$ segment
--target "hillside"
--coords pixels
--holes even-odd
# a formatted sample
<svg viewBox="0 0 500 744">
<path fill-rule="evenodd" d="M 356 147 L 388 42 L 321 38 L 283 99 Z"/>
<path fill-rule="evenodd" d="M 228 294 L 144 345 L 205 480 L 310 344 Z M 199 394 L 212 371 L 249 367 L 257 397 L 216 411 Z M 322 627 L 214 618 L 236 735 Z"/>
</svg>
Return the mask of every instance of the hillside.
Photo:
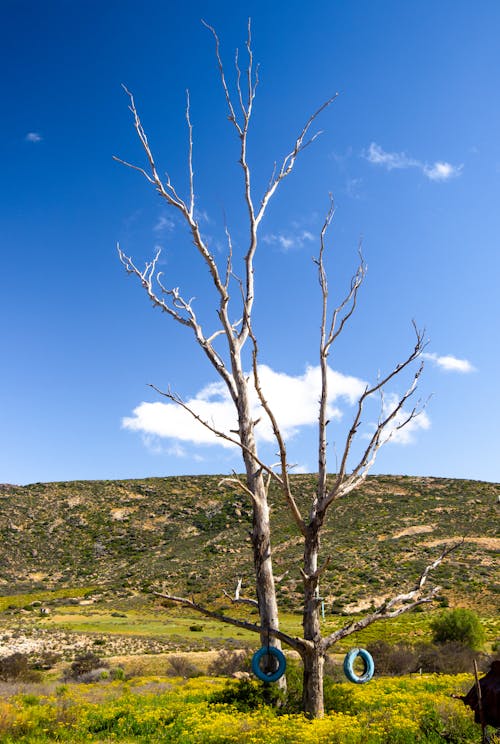
<svg viewBox="0 0 500 744">
<path fill-rule="evenodd" d="M 164 580 L 172 592 L 204 595 L 204 599 L 219 600 L 223 588 L 231 590 L 240 575 L 249 594 L 252 586 L 252 562 L 250 546 L 251 509 L 244 496 L 219 485 L 220 476 L 187 476 L 144 480 L 38 483 L 23 487 L 6 485 L 0 486 L 0 592 L 4 595 L 41 589 L 83 586 L 147 590 L 155 581 Z M 435 574 L 449 601 L 480 605 L 491 612 L 498 605 L 499 579 L 495 556 L 500 546 L 498 519 L 500 484 L 433 478 L 374 476 L 332 510 L 322 541 L 323 555 L 331 555 L 331 562 L 323 577 L 321 589 L 329 607 L 340 612 L 364 599 L 367 607 L 372 599 L 412 583 L 424 565 L 438 555 L 445 541 L 465 536 L 465 543 Z M 300 609 L 300 539 L 277 492 L 271 491 L 276 574 L 286 576 L 279 584 L 280 605 L 291 610 Z M 315 485 L 311 475 L 294 475 L 293 485 L 304 507 Z"/>
</svg>

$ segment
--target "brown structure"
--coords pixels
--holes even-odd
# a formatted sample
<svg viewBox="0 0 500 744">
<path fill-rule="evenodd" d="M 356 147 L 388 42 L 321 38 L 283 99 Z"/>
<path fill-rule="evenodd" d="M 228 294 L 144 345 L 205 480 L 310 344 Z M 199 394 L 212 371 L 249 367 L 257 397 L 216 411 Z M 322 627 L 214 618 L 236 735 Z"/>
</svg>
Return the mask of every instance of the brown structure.
<svg viewBox="0 0 500 744">
<path fill-rule="evenodd" d="M 496 660 L 492 662 L 490 669 L 486 675 L 479 680 L 479 684 L 481 692 L 481 702 L 478 698 L 478 692 L 475 684 L 462 699 L 465 705 L 469 706 L 475 713 L 475 721 L 484 725 L 489 725 L 500 729 L 500 660 Z"/>
</svg>

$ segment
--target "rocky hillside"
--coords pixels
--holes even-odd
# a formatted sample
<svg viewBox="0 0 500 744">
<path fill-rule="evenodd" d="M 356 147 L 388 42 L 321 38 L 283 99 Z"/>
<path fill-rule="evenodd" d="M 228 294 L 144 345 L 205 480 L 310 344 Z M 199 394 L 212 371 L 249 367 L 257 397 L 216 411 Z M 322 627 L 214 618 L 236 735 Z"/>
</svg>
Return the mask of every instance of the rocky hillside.
<svg viewBox="0 0 500 744">
<path fill-rule="evenodd" d="M 217 475 L 143 480 L 40 483 L 22 487 L 7 485 L 0 486 L 0 592 L 5 595 L 28 590 L 74 586 L 147 589 L 156 582 L 165 581 L 170 589 L 217 600 L 223 588 L 230 590 L 241 575 L 249 593 L 252 585 L 252 563 L 250 545 L 251 510 L 245 496 L 220 485 Z M 410 586 L 424 565 L 439 554 L 445 542 L 465 536 L 464 545 L 452 555 L 435 576 L 449 602 L 479 604 L 492 611 L 498 604 L 499 578 L 496 560 L 500 543 L 498 524 L 500 484 L 430 478 L 376 476 L 368 478 L 363 488 L 351 494 L 333 509 L 322 540 L 323 554 L 332 556 L 320 588 L 330 607 L 339 611 L 366 606 L 396 587 Z M 279 584 L 281 606 L 299 610 L 301 540 L 277 492 L 271 492 L 276 574 L 283 577 Z M 312 475 L 295 475 L 292 482 L 304 509 L 315 487 Z"/>
</svg>

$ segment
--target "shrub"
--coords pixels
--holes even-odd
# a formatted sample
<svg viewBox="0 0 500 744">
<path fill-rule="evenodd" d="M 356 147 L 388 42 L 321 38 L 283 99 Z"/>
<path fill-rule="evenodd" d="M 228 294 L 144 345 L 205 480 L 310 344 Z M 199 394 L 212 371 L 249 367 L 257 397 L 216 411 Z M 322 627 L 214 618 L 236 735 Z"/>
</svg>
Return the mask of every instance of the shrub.
<svg viewBox="0 0 500 744">
<path fill-rule="evenodd" d="M 93 681 L 100 676 L 100 672 L 109 666 L 102 658 L 90 651 L 88 651 L 76 657 L 70 666 L 64 673 L 64 680 Z"/>
<path fill-rule="evenodd" d="M 480 668 L 484 667 L 487 661 L 486 656 L 473 651 L 470 647 L 458 642 L 450 642 L 437 645 L 427 644 L 421 644 L 417 646 L 401 643 L 392 645 L 383 641 L 376 641 L 366 646 L 373 657 L 375 665 L 375 672 L 377 676 L 396 676 L 409 674 L 419 671 L 426 673 L 450 674 L 469 673 L 473 670 L 473 662 L 475 658 Z"/>
<path fill-rule="evenodd" d="M 226 649 L 222 649 L 208 666 L 208 673 L 212 676 L 231 676 L 238 672 L 242 672 L 249 671 L 250 665 L 250 657 L 248 651 L 231 651 Z"/>
<path fill-rule="evenodd" d="M 343 682 L 342 684 L 336 683 L 325 677 L 324 680 L 324 705 L 326 713 L 339 713 L 353 715 L 357 712 L 355 702 L 353 687 L 347 687 Z"/>
<path fill-rule="evenodd" d="M 392 645 L 382 640 L 368 644 L 367 649 L 374 659 L 375 667 L 375 674 L 385 676 L 394 676 L 408 674 L 414 672 L 421 666 L 418 653 L 415 648 L 408 644 L 403 643 L 399 643 Z"/>
<path fill-rule="evenodd" d="M 455 642 L 450 642 L 436 646 L 429 644 L 423 644 L 418 647 L 418 663 L 421 670 L 426 673 L 456 674 L 468 672 L 472 673 L 474 658 L 481 669 L 487 666 L 487 657 L 474 651 L 469 647 L 461 643 Z"/>
<path fill-rule="evenodd" d="M 200 676 L 201 673 L 199 669 L 187 656 L 177 655 L 173 655 L 168 658 L 169 668 L 166 673 L 170 676 L 182 677 L 186 679 Z"/>
<path fill-rule="evenodd" d="M 49 670 L 53 668 L 55 664 L 57 664 L 61 657 L 57 652 L 47 650 L 41 652 L 30 664 L 30 668 L 36 670 Z"/>
<path fill-rule="evenodd" d="M 244 713 L 260 709 L 264 706 L 274 706 L 276 715 L 300 714 L 302 710 L 302 665 L 293 662 L 287 666 L 287 689 L 286 696 L 276 685 L 245 678 L 227 683 L 223 689 L 212 694 L 208 699 L 211 704 L 227 704 Z M 326 713 L 335 713 L 350 714 L 354 713 L 354 692 L 343 684 L 335 683 L 331 678 L 324 676 L 324 704 Z"/>
<path fill-rule="evenodd" d="M 476 741 L 477 733 L 477 728 L 474 723 L 472 718 L 462 709 L 457 709 L 447 701 L 440 703 L 426 712 L 422 717 L 420 724 L 420 728 L 426 737 L 426 741 L 433 740 L 433 735 L 437 736 L 439 741 L 449 742 L 449 744 L 461 744 L 468 742 Z"/>
<path fill-rule="evenodd" d="M 485 635 L 483 627 L 479 618 L 474 611 L 463 608 L 458 608 L 448 611 L 444 611 L 429 624 L 433 633 L 433 641 L 438 644 L 453 642 L 457 642 L 475 650 L 479 650 L 485 642 Z"/>
<path fill-rule="evenodd" d="M 123 681 L 126 677 L 124 669 L 121 667 L 115 667 L 110 669 L 109 675 L 111 680 L 118 680 Z"/>
<path fill-rule="evenodd" d="M 13 681 L 36 682 L 40 680 L 41 676 L 40 672 L 30 667 L 28 654 L 17 652 L 8 656 L 0 658 L 0 680 L 5 681 Z"/>
<path fill-rule="evenodd" d="M 263 692 L 263 684 L 250 679 L 244 678 L 235 682 L 227 683 L 223 689 L 212 694 L 209 698 L 210 704 L 223 704 L 230 705 L 241 712 L 247 712 L 259 709 L 265 702 Z"/>
</svg>

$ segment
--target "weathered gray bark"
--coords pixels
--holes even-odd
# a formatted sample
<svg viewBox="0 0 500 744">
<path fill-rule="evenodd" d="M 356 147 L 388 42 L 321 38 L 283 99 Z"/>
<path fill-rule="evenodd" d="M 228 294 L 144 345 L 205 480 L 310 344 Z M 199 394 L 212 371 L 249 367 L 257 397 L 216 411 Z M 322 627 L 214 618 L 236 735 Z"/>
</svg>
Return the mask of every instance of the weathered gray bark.
<svg viewBox="0 0 500 744">
<path fill-rule="evenodd" d="M 312 648 L 308 648 L 302 655 L 303 671 L 303 684 L 302 707 L 304 713 L 311 718 L 319 718 L 324 716 L 323 674 L 325 657 L 323 653 L 321 640 L 317 640 Z"/>
<path fill-rule="evenodd" d="M 304 568 L 302 572 L 303 580 L 304 605 L 303 610 L 303 637 L 307 644 L 302 655 L 303 667 L 303 696 L 302 700 L 304 713 L 312 718 L 320 717 L 324 714 L 323 693 L 323 678 L 324 652 L 322 642 L 320 622 L 320 609 L 318 561 L 320 542 L 319 518 L 317 512 L 317 499 L 315 499 L 311 512 L 310 519 L 304 542 Z"/>
<path fill-rule="evenodd" d="M 269 644 L 281 649 L 281 642 L 274 636 L 270 636 L 270 629 L 279 630 L 279 619 L 272 560 L 270 515 L 265 481 L 259 462 L 253 422 L 250 409 L 248 383 L 242 371 L 240 355 L 235 353 L 233 357 L 233 375 L 238 396 L 237 401 L 240 440 L 243 446 L 242 450 L 246 473 L 246 483 L 248 490 L 252 495 L 253 517 L 251 539 L 252 543 L 256 593 L 261 626 L 261 645 Z M 286 689 L 286 678 L 282 677 L 278 682 L 279 689 Z"/>
</svg>

